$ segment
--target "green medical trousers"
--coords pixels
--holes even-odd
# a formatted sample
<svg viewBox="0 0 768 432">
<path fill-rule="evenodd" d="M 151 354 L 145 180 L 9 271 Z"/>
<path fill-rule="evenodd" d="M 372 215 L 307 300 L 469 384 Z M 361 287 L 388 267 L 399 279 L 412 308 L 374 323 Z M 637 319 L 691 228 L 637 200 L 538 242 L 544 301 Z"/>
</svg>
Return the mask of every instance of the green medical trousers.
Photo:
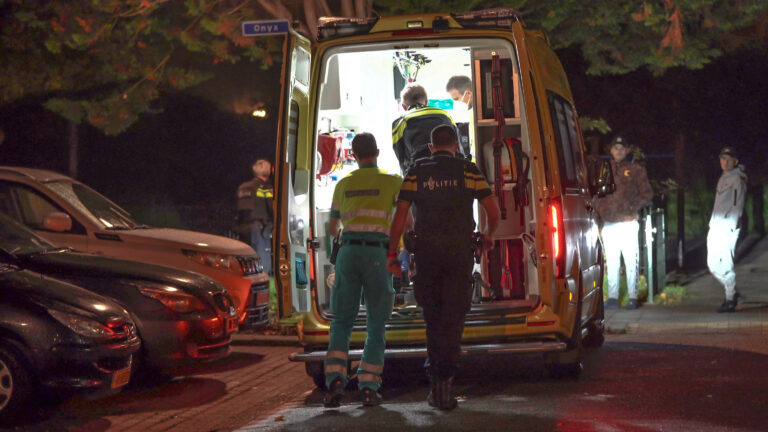
<svg viewBox="0 0 768 432">
<path fill-rule="evenodd" d="M 385 344 L 385 325 L 392 313 L 395 293 L 392 284 L 392 275 L 386 270 L 388 238 L 385 234 L 349 232 L 342 235 L 342 246 L 338 253 L 335 268 L 335 279 L 330 298 L 330 308 L 333 318 L 330 327 L 330 338 L 325 365 L 325 377 L 327 387 L 337 378 L 341 378 L 345 386 L 348 378 L 346 375 L 351 331 L 360 308 L 361 294 L 364 296 L 367 319 L 367 335 L 362 358 L 357 371 L 359 389 L 367 388 L 378 390 L 381 385 L 381 375 L 383 371 Z"/>
</svg>

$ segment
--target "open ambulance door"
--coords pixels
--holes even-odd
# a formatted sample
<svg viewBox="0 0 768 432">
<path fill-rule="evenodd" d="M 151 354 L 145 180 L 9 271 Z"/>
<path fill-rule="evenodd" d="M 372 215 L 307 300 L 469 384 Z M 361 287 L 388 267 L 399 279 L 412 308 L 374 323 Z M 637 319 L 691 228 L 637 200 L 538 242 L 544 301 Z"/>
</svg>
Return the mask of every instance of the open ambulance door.
<svg viewBox="0 0 768 432">
<path fill-rule="evenodd" d="M 539 255 L 538 265 L 539 289 L 542 303 L 557 312 L 557 289 L 555 281 L 556 267 L 553 243 L 551 210 L 549 201 L 553 194 L 552 163 L 557 164 L 556 155 L 548 154 L 547 141 L 551 140 L 551 128 L 546 125 L 545 117 L 546 101 L 544 90 L 538 88 L 541 82 L 538 78 L 538 72 L 531 57 L 535 48 L 530 46 L 528 38 L 535 37 L 518 22 L 513 23 L 513 33 L 517 50 L 522 91 L 529 133 L 531 152 L 532 185 L 536 189 L 533 195 L 537 198 L 533 204 L 537 206 L 536 213 L 536 226 L 551 228 L 547 230 L 536 230 L 536 249 Z"/>
<path fill-rule="evenodd" d="M 520 55 L 521 69 L 527 70 L 521 78 L 532 82 L 523 86 L 526 91 L 525 99 L 529 111 L 537 114 L 527 118 L 539 124 L 529 124 L 532 134 L 532 148 L 537 140 L 542 157 L 536 159 L 545 166 L 533 171 L 546 178 L 535 180 L 535 185 L 546 185 L 547 190 L 537 196 L 544 197 L 536 204 L 544 207 L 536 215 L 547 218 L 541 225 L 550 228 L 537 235 L 537 250 L 545 252 L 550 258 L 539 262 L 543 270 L 542 299 L 561 315 L 565 323 L 580 326 L 594 306 L 600 270 L 594 255 L 597 238 L 595 223 L 583 153 L 583 143 L 571 92 L 564 70 L 542 33 L 524 30 L 521 26 L 515 26 L 515 35 Z"/>
<path fill-rule="evenodd" d="M 311 70 L 311 45 L 308 39 L 291 30 L 286 36 L 281 80 L 282 90 L 277 138 L 275 172 L 275 226 L 273 242 L 278 319 L 289 317 L 295 312 L 306 312 L 310 310 L 310 257 L 308 251 L 308 241 L 311 237 L 310 202 L 312 140 L 309 131 L 311 124 L 309 93 Z"/>
</svg>

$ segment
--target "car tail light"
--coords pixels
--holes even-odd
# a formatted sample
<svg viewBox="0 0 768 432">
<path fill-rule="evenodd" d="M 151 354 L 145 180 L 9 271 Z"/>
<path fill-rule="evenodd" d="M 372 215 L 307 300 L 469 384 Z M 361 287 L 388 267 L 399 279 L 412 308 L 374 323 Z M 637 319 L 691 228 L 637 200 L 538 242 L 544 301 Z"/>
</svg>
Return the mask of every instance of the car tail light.
<svg viewBox="0 0 768 432">
<path fill-rule="evenodd" d="M 551 240 L 552 254 L 555 264 L 556 272 L 556 277 L 563 277 L 565 264 L 565 236 L 561 206 L 558 201 L 554 201 L 550 204 L 550 208 L 552 231 L 552 236 Z"/>
</svg>

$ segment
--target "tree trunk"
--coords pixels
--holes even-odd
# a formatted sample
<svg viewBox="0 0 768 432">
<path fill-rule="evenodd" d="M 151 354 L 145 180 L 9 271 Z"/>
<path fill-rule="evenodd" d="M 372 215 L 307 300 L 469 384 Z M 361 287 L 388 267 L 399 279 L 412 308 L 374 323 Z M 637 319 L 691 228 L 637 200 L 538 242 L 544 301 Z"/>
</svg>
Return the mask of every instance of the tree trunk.
<svg viewBox="0 0 768 432">
<path fill-rule="evenodd" d="M 681 132 L 677 137 L 675 144 L 675 172 L 676 182 L 678 186 L 677 195 L 677 241 L 676 241 L 678 261 L 678 267 L 682 268 L 684 264 L 685 246 L 685 199 L 686 173 L 684 161 L 685 153 L 685 136 Z"/>
<path fill-rule="evenodd" d="M 68 124 L 68 141 L 69 155 L 68 172 L 70 177 L 77 178 L 78 174 L 78 158 L 79 136 L 78 132 L 79 124 L 70 121 Z"/>
</svg>

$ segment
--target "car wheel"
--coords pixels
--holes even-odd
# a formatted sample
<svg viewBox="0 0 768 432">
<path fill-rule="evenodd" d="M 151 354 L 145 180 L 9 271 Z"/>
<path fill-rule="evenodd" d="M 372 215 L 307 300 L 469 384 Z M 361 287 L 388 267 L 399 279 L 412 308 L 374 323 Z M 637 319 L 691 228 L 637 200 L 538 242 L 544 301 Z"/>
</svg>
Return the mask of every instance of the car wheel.
<svg viewBox="0 0 768 432">
<path fill-rule="evenodd" d="M 311 362 L 305 362 L 305 368 L 306 372 L 313 380 L 317 388 L 321 390 L 326 390 L 325 378 L 323 365 L 323 361 L 313 361 Z"/>
<path fill-rule="evenodd" d="M 30 375 L 20 355 L 14 350 L 0 343 L 0 418 L 5 419 L 12 419 L 22 411 L 31 395 L 33 388 L 32 384 L 29 378 Z"/>
</svg>

